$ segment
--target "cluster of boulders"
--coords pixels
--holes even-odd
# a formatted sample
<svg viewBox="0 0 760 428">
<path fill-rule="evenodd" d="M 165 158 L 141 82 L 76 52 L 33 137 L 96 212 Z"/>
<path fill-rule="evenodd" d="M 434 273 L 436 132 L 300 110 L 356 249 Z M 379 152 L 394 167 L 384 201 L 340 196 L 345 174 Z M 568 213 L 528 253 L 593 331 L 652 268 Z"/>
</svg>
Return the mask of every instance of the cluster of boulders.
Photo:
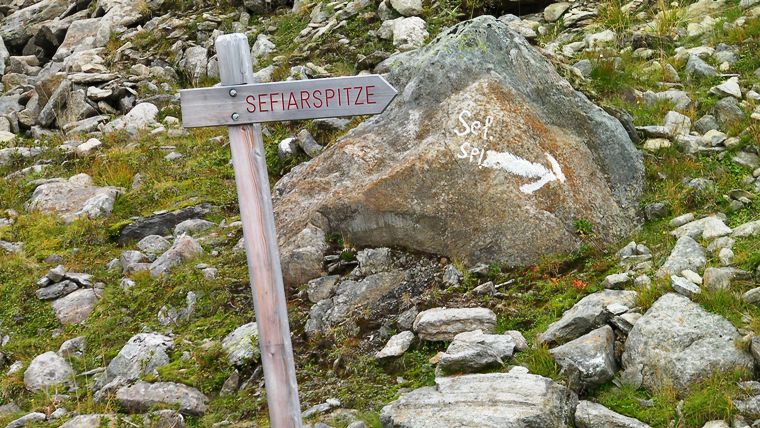
<svg viewBox="0 0 760 428">
<path fill-rule="evenodd" d="M 52 300 L 52 306 L 58 320 L 64 325 L 80 323 L 87 319 L 99 300 L 105 285 L 102 281 L 93 283 L 92 275 L 67 271 L 63 265 L 53 268 L 37 282 L 38 289 L 35 294 L 39 300 Z"/>
<path fill-rule="evenodd" d="M 196 388 L 173 382 L 146 382 L 141 379 L 160 377 L 159 369 L 172 361 L 171 355 L 176 346 L 172 337 L 156 333 L 140 333 L 131 338 L 105 368 L 99 368 L 79 373 L 72 368 L 71 360 L 83 357 L 87 351 L 85 337 L 78 337 L 64 342 L 57 352 L 47 352 L 34 358 L 24 372 L 23 379 L 27 390 L 63 394 L 85 387 L 93 390 L 95 402 L 104 402 L 114 399 L 127 414 L 145 414 L 146 426 L 184 426 L 184 416 L 201 416 L 208 410 L 208 397 Z M 240 371 L 249 370 L 259 361 L 256 323 L 249 323 L 236 329 L 221 341 L 221 347 L 227 355 L 230 366 L 234 368 L 234 373 L 224 384 L 221 394 L 230 394 L 253 385 L 259 388 L 261 380 L 260 368 L 249 379 L 241 383 Z M 117 414 L 87 415 L 76 415 L 63 408 L 58 408 L 49 415 L 44 413 L 29 413 L 11 423 L 10 427 L 21 427 L 34 421 L 49 421 L 74 416 L 63 427 L 101 426 L 96 421 L 104 420 L 114 424 L 119 418 Z M 22 413 L 21 409 L 13 403 L 0 407 L 0 413 L 15 414 Z M 201 351 L 212 348 L 216 342 L 210 341 L 201 345 Z M 156 407 L 168 407 L 176 410 L 152 412 Z M 173 422 L 169 425 L 149 425 L 158 421 Z M 24 365 L 20 361 L 18 366 L 12 374 L 17 373 Z M 187 359 L 191 356 L 186 351 L 180 358 Z"/>
<path fill-rule="evenodd" d="M 339 326 L 357 334 L 363 329 L 384 326 L 387 330 L 398 323 L 409 329 L 417 313 L 412 304 L 421 294 L 437 283 L 442 285 L 444 267 L 433 257 L 417 257 L 387 248 L 372 248 L 362 250 L 355 254 L 355 259 L 343 260 L 340 255 L 329 255 L 324 258 L 328 275 L 309 281 L 305 293 L 309 301 L 313 302 L 305 328 L 307 334 L 314 335 Z"/>
</svg>

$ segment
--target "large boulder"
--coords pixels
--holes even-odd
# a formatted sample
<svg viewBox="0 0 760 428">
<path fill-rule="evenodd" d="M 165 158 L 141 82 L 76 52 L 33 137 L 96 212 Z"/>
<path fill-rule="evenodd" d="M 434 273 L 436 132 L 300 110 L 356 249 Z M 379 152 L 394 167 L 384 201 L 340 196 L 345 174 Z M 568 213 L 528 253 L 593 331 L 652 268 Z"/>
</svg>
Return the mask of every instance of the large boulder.
<svg viewBox="0 0 760 428">
<path fill-rule="evenodd" d="M 615 304 L 626 306 L 630 308 L 634 306 L 637 294 L 635 291 L 623 290 L 604 290 L 585 297 L 564 313 L 561 319 L 551 324 L 544 333 L 537 336 L 537 343 L 552 346 L 562 344 L 577 338 L 595 329 L 604 325 L 611 319 L 613 314 L 606 307 Z"/>
<path fill-rule="evenodd" d="M 635 323 L 626 341 L 622 361 L 624 370 L 623 377 L 626 383 L 651 389 L 672 385 L 682 395 L 691 385 L 717 372 L 727 372 L 739 369 L 752 370 L 754 366 L 753 358 L 749 353 L 738 348 L 736 342 L 740 335 L 734 326 L 721 316 L 707 312 L 698 304 L 681 295 L 669 293 L 658 299 L 648 311 Z"/>
<path fill-rule="evenodd" d="M 322 259 L 312 256 L 304 266 L 303 247 L 320 248 L 312 242 L 302 243 L 301 232 L 310 228 L 346 236 L 357 246 L 399 246 L 424 252 L 449 255 L 464 262 L 507 262 L 514 265 L 530 264 L 547 255 L 575 251 L 582 239 L 574 233 L 576 221 L 582 219 L 592 223 L 599 244 L 615 242 L 628 234 L 637 222 L 635 212 L 643 185 L 643 161 L 621 124 L 570 86 L 527 40 L 491 16 L 482 16 L 449 29 L 428 46 L 390 58 L 382 67 L 389 67 L 388 81 L 401 92 L 385 112 L 361 124 L 310 162 L 296 168 L 278 183 L 275 193 L 275 208 L 286 283 L 302 283 L 320 275 Z"/>
<path fill-rule="evenodd" d="M 24 374 L 24 381 L 26 388 L 32 391 L 45 390 L 51 389 L 56 387 L 69 386 L 73 385 L 75 372 L 66 360 L 53 351 L 38 355 L 31 363 Z"/>
<path fill-rule="evenodd" d="M 573 416 L 578 400 L 577 396 L 567 388 L 545 377 L 529 374 L 523 367 L 515 367 L 509 373 L 477 374 L 454 377 L 437 378 L 435 387 L 424 387 L 403 395 L 399 399 L 384 407 L 381 414 L 383 426 L 387 428 L 430 428 L 453 427 L 506 428 L 564 428 L 572 425 Z"/>
</svg>

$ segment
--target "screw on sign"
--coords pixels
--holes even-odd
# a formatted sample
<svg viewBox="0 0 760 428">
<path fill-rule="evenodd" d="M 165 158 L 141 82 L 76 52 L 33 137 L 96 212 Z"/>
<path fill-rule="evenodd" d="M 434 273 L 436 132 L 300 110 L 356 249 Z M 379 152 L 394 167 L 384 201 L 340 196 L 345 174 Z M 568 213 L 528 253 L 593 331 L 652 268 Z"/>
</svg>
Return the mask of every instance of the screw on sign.
<svg viewBox="0 0 760 428">
<path fill-rule="evenodd" d="M 260 122 L 376 114 L 381 113 L 398 93 L 382 77 L 375 75 L 260 84 L 247 84 L 254 80 L 249 46 L 246 36 L 240 33 L 218 37 L 216 45 L 222 87 L 181 90 L 183 127 L 228 126 L 228 130 L 254 303 L 271 425 L 275 428 L 288 427 L 301 427 L 301 415 L 287 312 L 264 148 Z"/>
</svg>

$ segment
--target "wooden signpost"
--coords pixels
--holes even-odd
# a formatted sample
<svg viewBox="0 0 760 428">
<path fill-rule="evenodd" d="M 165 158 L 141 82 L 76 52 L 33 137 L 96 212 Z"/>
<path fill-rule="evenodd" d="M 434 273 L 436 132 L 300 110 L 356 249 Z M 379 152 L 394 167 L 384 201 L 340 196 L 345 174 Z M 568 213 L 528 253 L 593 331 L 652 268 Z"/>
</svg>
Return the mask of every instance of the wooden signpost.
<svg viewBox="0 0 760 428">
<path fill-rule="evenodd" d="M 234 169 L 259 338 L 271 426 L 275 428 L 301 427 L 301 414 L 287 311 L 264 147 L 260 122 L 375 114 L 381 113 L 398 93 L 382 77 L 374 75 L 260 84 L 250 84 L 254 79 L 249 45 L 246 36 L 240 33 L 220 36 L 215 42 L 222 86 L 181 91 L 183 127 L 228 126 L 229 138 Z"/>
</svg>

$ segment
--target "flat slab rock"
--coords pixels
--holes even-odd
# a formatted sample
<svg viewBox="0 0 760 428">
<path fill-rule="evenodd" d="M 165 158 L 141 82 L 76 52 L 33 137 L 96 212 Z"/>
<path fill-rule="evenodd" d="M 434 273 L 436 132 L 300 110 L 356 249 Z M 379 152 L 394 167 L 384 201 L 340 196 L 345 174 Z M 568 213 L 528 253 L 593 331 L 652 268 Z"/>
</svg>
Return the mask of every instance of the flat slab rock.
<svg viewBox="0 0 760 428">
<path fill-rule="evenodd" d="M 497 318 L 494 312 L 486 308 L 432 308 L 419 313 L 416 318 L 413 325 L 413 329 L 422 340 L 435 341 L 449 341 L 453 340 L 455 336 L 461 333 L 477 330 L 481 330 L 486 333 L 491 333 L 495 330 Z"/>
<path fill-rule="evenodd" d="M 740 369 L 753 370 L 754 360 L 748 352 L 738 349 L 735 342 L 740 336 L 735 327 L 728 321 L 720 316 L 706 311 L 698 304 L 681 295 L 668 293 L 658 299 L 646 313 L 636 323 L 627 338 L 622 359 L 624 371 L 622 377 L 625 382 L 637 386 L 643 386 L 651 390 L 666 385 L 671 385 L 681 393 L 685 392 L 691 385 L 715 372 L 727 372 Z"/>
<path fill-rule="evenodd" d="M 468 264 L 500 262 L 518 265 L 532 264 L 544 256 L 576 250 L 581 243 L 572 226 L 578 217 L 593 223 L 599 244 L 612 243 L 627 235 L 638 222 L 635 212 L 643 186 L 643 160 L 621 123 L 572 88 L 542 54 L 506 24 L 490 16 L 481 16 L 448 29 L 426 47 L 389 58 L 381 67 L 389 71 L 387 78 L 400 94 L 384 113 L 362 123 L 310 162 L 295 168 L 276 185 L 274 205 L 286 284 L 302 284 L 320 275 L 326 234 L 338 232 L 360 247 L 402 247 L 427 253 L 444 254 Z"/>
<path fill-rule="evenodd" d="M 572 425 L 573 416 L 578 400 L 576 395 L 567 388 L 547 378 L 527 373 L 525 368 L 517 367 L 506 373 L 465 375 L 454 377 L 436 378 L 436 386 L 420 388 L 404 395 L 382 409 L 381 418 L 384 428 L 430 428 L 453 427 L 506 428 L 565 428 Z"/>
<path fill-rule="evenodd" d="M 551 346 L 562 344 L 577 338 L 605 324 L 612 318 L 612 314 L 606 308 L 614 303 L 632 308 L 635 304 L 637 292 L 628 290 L 605 290 L 584 297 L 570 309 L 564 313 L 561 319 L 551 324 L 546 331 L 537 337 L 537 342 Z"/>
<path fill-rule="evenodd" d="M 139 382 L 133 385 L 119 389 L 116 395 L 117 402 L 128 411 L 134 413 L 142 413 L 157 407 L 164 406 L 178 409 L 183 415 L 200 416 L 204 414 L 208 407 L 208 398 L 202 393 L 196 389 L 185 385 L 167 382 L 150 383 L 144 382 Z"/>
</svg>

